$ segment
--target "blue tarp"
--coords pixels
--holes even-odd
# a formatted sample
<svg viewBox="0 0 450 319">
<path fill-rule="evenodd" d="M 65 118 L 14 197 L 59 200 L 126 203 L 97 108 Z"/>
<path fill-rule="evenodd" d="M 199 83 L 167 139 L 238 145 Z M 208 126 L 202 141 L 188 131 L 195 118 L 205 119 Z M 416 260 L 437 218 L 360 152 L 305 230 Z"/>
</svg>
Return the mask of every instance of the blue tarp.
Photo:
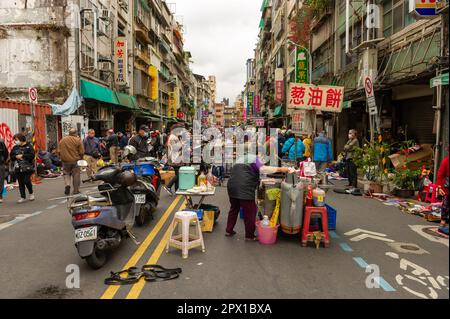
<svg viewBox="0 0 450 319">
<path fill-rule="evenodd" d="M 74 87 L 70 95 L 63 105 L 53 104 L 49 104 L 52 108 L 53 115 L 66 116 L 74 114 L 81 105 L 82 105 L 81 98 L 76 89 Z"/>
</svg>

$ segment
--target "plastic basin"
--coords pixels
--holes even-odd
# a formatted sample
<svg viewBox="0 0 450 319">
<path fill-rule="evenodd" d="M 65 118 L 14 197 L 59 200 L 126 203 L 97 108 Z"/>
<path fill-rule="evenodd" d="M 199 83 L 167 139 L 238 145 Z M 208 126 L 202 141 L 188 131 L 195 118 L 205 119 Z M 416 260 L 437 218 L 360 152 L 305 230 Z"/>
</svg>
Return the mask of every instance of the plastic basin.
<svg viewBox="0 0 450 319">
<path fill-rule="evenodd" d="M 277 239 L 278 230 L 280 225 L 278 224 L 277 226 L 273 227 L 264 227 L 262 226 L 260 221 L 256 221 L 256 225 L 258 233 L 258 239 L 261 245 L 272 245 L 276 243 Z"/>
</svg>

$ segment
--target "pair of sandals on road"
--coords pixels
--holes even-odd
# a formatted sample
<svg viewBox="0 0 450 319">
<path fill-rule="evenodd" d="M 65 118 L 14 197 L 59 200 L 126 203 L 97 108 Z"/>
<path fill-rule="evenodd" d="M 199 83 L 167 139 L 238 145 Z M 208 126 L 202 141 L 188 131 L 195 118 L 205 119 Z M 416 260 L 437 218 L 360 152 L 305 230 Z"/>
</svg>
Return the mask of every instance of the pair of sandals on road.
<svg viewBox="0 0 450 319">
<path fill-rule="evenodd" d="M 146 282 L 158 282 L 171 280 L 179 278 L 179 277 L 182 272 L 181 268 L 168 269 L 163 267 L 159 265 L 145 265 L 140 269 L 136 267 L 131 267 L 125 270 L 117 272 L 111 272 L 111 276 L 104 281 L 106 285 L 129 285 L 137 283 L 143 276 Z M 126 277 L 122 277 L 125 273 Z"/>
<path fill-rule="evenodd" d="M 363 196 L 363 194 L 359 188 L 350 188 L 348 189 L 334 189 L 334 192 L 340 194 L 350 194 L 356 196 Z"/>
</svg>

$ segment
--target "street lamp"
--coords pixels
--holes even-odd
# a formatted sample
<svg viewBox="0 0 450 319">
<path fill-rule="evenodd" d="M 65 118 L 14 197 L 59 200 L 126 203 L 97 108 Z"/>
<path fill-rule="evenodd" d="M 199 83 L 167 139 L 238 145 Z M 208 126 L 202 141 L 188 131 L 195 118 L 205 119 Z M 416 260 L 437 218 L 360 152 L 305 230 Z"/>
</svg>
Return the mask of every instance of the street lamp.
<svg viewBox="0 0 450 319">
<path fill-rule="evenodd" d="M 305 49 L 308 55 L 309 63 L 308 62 L 309 72 L 309 84 L 312 84 L 312 56 L 310 50 L 304 46 L 296 43 L 289 39 L 287 39 L 287 42 L 299 48 Z M 297 68 L 297 53 L 296 51 L 295 61 L 296 65 L 296 70 Z"/>
</svg>

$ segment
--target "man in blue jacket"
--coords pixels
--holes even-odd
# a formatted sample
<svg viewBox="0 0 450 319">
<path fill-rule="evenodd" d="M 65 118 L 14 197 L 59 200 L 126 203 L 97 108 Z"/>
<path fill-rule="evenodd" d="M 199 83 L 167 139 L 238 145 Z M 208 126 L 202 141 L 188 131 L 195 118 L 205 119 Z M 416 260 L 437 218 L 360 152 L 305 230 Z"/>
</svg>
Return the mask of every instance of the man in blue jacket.
<svg viewBox="0 0 450 319">
<path fill-rule="evenodd" d="M 289 160 L 292 161 L 298 161 L 296 160 L 301 159 L 304 157 L 305 147 L 303 143 L 300 138 L 291 135 L 291 137 L 287 139 L 283 146 L 282 150 L 282 154 L 287 154 Z M 297 154 L 295 154 L 295 151 L 297 147 Z M 297 140 L 297 146 L 296 148 L 295 144 Z"/>
<path fill-rule="evenodd" d="M 333 159 L 332 148 L 331 141 L 326 137 L 324 132 L 320 132 L 318 137 L 314 138 L 313 155 L 313 160 L 316 164 L 317 170 L 320 171 L 326 168 L 327 163 L 331 162 Z"/>
</svg>

